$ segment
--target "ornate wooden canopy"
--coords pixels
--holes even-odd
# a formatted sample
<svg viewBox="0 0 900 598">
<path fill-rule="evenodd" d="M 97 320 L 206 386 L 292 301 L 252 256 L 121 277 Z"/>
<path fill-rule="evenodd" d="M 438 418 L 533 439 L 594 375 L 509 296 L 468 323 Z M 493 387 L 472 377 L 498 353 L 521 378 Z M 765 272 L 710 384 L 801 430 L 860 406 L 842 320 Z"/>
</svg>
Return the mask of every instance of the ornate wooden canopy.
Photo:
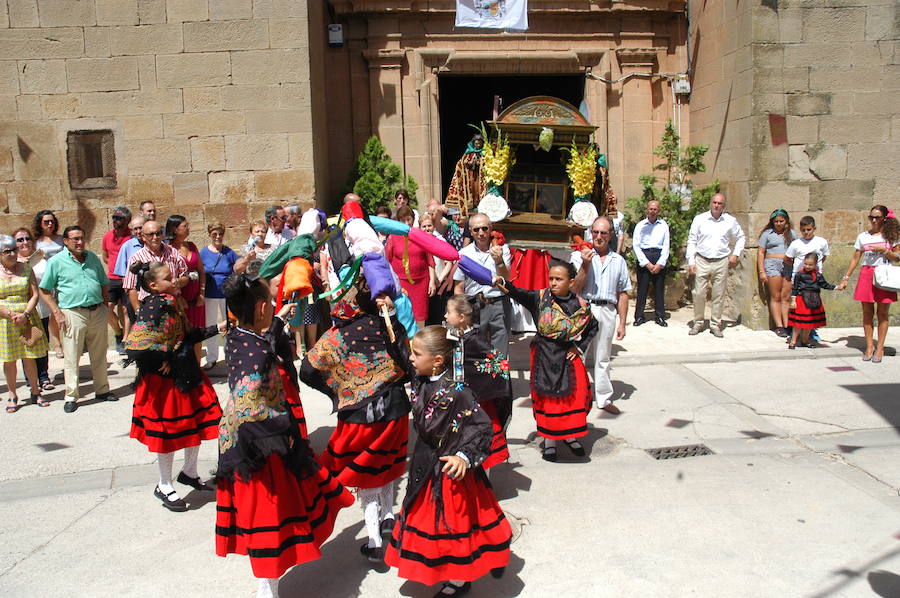
<svg viewBox="0 0 900 598">
<path fill-rule="evenodd" d="M 511 144 L 521 143 L 537 144 L 539 135 L 544 126 L 553 129 L 553 146 L 571 146 L 573 141 L 580 146 L 588 144 L 593 133 L 597 128 L 589 123 L 577 108 L 561 99 L 549 96 L 532 96 L 514 103 L 501 113 L 496 121 L 489 121 L 489 124 L 495 126 L 508 135 Z"/>
</svg>

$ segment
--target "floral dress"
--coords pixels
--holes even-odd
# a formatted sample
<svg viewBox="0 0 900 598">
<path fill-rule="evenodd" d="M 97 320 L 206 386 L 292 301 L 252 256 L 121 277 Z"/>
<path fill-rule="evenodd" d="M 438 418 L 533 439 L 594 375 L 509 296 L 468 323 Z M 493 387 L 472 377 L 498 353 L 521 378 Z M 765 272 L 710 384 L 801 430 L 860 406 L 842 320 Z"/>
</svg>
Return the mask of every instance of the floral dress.
<svg viewBox="0 0 900 598">
<path fill-rule="evenodd" d="M 30 335 L 32 326 L 42 330 L 42 326 L 36 309 L 28 315 L 28 325 L 17 325 L 7 318 L 0 318 L 0 361 L 7 362 L 14 361 L 25 358 L 38 358 L 47 355 L 48 345 L 46 337 L 42 334 L 39 340 L 29 348 L 23 340 Z M 21 275 L 14 277 L 10 280 L 0 280 L 0 306 L 4 307 L 13 312 L 23 313 L 29 299 L 29 282 L 31 274 L 31 269 L 29 265 L 23 263 Z"/>
</svg>

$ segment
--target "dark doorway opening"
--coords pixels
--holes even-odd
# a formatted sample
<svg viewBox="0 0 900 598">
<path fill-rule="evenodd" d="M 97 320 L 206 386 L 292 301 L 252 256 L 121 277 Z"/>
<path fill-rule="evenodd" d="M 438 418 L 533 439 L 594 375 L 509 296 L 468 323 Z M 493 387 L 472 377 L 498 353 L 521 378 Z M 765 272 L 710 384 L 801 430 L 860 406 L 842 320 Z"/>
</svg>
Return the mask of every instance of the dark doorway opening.
<svg viewBox="0 0 900 598">
<path fill-rule="evenodd" d="M 502 98 L 500 112 L 517 101 L 531 96 L 546 95 L 562 99 L 579 108 L 584 98 L 584 76 L 580 74 L 568 75 L 514 76 L 472 76 L 442 75 L 438 77 L 440 103 L 439 112 L 441 132 L 440 146 L 441 152 L 442 194 L 446 194 L 456 163 L 463 154 L 467 143 L 475 132 L 469 125 L 491 120 L 495 94 Z M 543 157 L 550 160 L 555 158 Z"/>
</svg>

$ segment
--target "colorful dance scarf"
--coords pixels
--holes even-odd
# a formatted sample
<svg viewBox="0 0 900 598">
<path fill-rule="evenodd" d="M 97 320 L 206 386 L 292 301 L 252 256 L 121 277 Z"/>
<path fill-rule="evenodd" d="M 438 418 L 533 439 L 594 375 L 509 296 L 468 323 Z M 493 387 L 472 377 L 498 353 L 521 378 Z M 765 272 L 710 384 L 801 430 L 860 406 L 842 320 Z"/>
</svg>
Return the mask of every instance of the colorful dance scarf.
<svg viewBox="0 0 900 598">
<path fill-rule="evenodd" d="M 129 334 L 126 349 L 134 351 L 157 351 L 169 353 L 175 352 L 183 343 L 188 324 L 186 315 L 179 305 L 177 299 L 171 295 L 155 293 L 147 296 L 141 305 L 137 313 L 137 320 L 133 325 Z"/>
<path fill-rule="evenodd" d="M 578 297 L 580 307 L 571 315 L 566 315 L 562 307 L 554 301 L 552 292 L 548 289 L 542 289 L 539 307 L 540 315 L 536 323 L 538 333 L 542 336 L 553 340 L 574 342 L 580 338 L 592 320 L 590 306 L 582 297 Z"/>
</svg>

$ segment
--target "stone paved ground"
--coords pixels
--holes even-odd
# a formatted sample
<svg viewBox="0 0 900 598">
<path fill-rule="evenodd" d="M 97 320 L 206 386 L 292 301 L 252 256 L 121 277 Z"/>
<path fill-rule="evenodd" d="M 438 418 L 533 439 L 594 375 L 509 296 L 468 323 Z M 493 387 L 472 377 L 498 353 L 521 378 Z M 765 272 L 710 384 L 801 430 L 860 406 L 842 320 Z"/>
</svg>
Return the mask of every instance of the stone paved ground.
<svg viewBox="0 0 900 598">
<path fill-rule="evenodd" d="M 614 362 L 613 379 L 622 395 L 620 416 L 591 412 L 587 459 L 571 459 L 562 448 L 560 464 L 541 461 L 528 399 L 527 372 L 514 370 L 516 406 L 509 432 L 512 459 L 491 473 L 496 491 L 517 532 L 511 566 L 503 580 L 483 579 L 473 587 L 473 596 L 762 596 L 898 596 L 900 589 L 900 364 L 894 355 L 878 365 L 861 362 L 857 344 L 861 329 L 825 329 L 826 349 L 788 351 L 773 334 L 731 327 L 722 341 L 706 333 L 689 338 L 677 312 L 670 327 L 629 327 Z M 183 514 L 168 513 L 151 495 L 157 470 L 152 456 L 128 436 L 132 371 L 113 366 L 113 388 L 122 399 L 116 403 L 84 403 L 75 414 L 64 414 L 59 401 L 46 409 L 29 406 L 12 415 L 0 414 L 0 500 L 7 515 L 0 524 L 0 593 L 4 596 L 251 596 L 256 588 L 245 557 L 217 558 L 213 552 L 214 504 L 196 493 L 186 495 L 193 509 Z M 430 596 L 435 590 L 401 580 L 394 573 L 370 570 L 356 552 L 363 533 L 359 508 L 344 509 L 321 560 L 291 569 L 282 580 L 283 596 Z M 303 395 L 315 447 L 322 447 L 335 422 L 325 398 L 306 388 Z M 700 442 L 715 454 L 668 461 L 654 461 L 645 449 Z M 214 467 L 215 447 L 210 441 L 201 448 L 201 472 Z M 527 341 L 514 343 L 512 366 L 523 365 Z M 224 397 L 222 366 L 213 380 Z"/>
</svg>

